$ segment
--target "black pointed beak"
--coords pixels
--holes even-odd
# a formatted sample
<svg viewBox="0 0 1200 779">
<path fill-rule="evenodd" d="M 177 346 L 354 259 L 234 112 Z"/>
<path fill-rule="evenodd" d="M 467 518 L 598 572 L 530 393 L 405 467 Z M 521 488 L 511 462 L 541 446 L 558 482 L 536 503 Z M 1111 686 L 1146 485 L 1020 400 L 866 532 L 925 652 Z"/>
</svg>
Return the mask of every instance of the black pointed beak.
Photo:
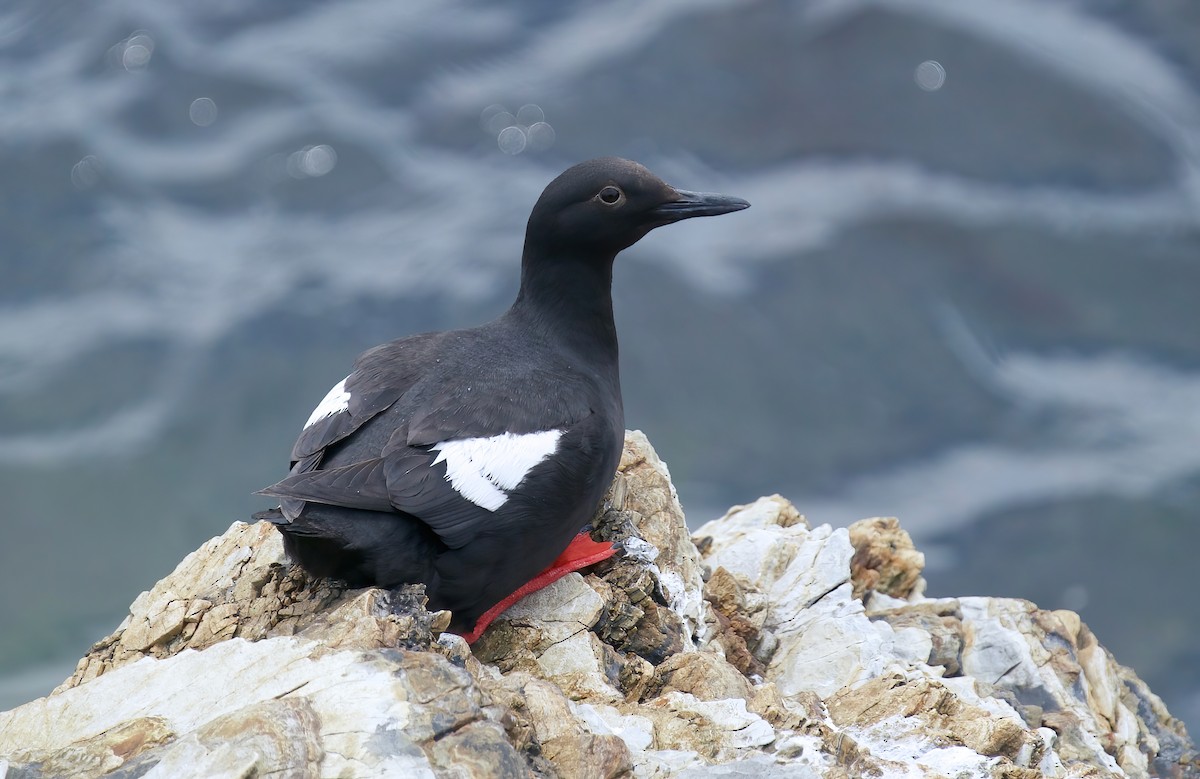
<svg viewBox="0 0 1200 779">
<path fill-rule="evenodd" d="M 714 193 L 705 193 L 682 190 L 676 190 L 678 198 L 655 207 L 651 213 L 665 224 L 693 217 L 720 215 L 742 210 L 751 206 L 745 199 Z"/>
</svg>

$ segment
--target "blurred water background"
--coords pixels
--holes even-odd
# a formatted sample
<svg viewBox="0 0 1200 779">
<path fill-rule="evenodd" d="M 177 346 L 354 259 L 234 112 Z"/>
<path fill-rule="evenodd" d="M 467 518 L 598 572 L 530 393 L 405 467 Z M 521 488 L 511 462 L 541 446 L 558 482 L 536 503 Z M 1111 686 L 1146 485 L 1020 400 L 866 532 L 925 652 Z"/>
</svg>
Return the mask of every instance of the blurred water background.
<svg viewBox="0 0 1200 779">
<path fill-rule="evenodd" d="M 927 553 L 930 594 L 1015 596 L 1079 612 L 1122 663 L 1133 666 L 1195 731 L 1200 727 L 1200 603 L 1195 594 L 1200 507 L 1200 5 L 1188 0 L 807 0 L 659 0 L 479 2 L 460 0 L 212 0 L 204 3 L 7 1 L 0 12 L 0 710 L 49 691 L 91 643 L 118 624 L 129 602 L 202 541 L 269 503 L 249 493 L 280 478 L 298 426 L 361 349 L 406 333 L 479 323 L 503 311 L 514 293 L 525 217 L 544 184 L 574 161 L 610 153 L 636 158 L 681 187 L 739 194 L 755 204 L 747 213 L 661 230 L 621 257 L 614 282 L 629 426 L 644 429 L 670 466 L 694 525 L 764 493 L 783 492 L 816 524 L 897 514 Z"/>
</svg>

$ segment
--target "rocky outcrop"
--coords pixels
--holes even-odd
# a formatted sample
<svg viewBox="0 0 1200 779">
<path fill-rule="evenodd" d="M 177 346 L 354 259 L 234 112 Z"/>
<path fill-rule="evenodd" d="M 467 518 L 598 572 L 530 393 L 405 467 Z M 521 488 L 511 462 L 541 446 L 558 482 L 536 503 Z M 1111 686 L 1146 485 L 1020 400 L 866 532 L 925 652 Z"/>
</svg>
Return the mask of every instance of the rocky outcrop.
<svg viewBox="0 0 1200 779">
<path fill-rule="evenodd" d="M 449 615 L 425 611 L 422 589 L 347 590 L 288 566 L 273 527 L 238 523 L 184 559 L 174 572 L 133 602 L 128 618 L 81 660 L 74 675 L 51 695 L 0 715 L 0 777 L 443 777 L 858 777 L 1200 777 L 1196 753 L 1182 726 L 1132 672 L 1118 665 L 1073 612 L 1041 610 L 1026 601 L 984 598 L 924 599 L 921 556 L 895 519 L 869 519 L 846 529 L 814 528 L 779 495 L 740 506 L 689 534 L 666 468 L 640 433 L 630 433 L 615 484 L 595 522 L 595 535 L 622 545 L 624 554 L 527 597 L 503 614 L 474 647 L 444 632 Z"/>
</svg>

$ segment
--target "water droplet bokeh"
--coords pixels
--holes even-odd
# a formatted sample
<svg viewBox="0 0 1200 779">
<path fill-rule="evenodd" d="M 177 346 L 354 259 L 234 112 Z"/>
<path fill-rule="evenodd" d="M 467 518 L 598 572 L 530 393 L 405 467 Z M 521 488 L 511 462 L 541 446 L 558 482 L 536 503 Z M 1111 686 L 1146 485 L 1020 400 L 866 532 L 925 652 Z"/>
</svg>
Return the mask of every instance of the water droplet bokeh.
<svg viewBox="0 0 1200 779">
<path fill-rule="evenodd" d="M 129 72 L 145 69 L 149 64 L 155 48 L 155 42 L 149 33 L 143 30 L 137 30 L 114 48 L 118 50 L 121 65 Z"/>
<path fill-rule="evenodd" d="M 543 151 L 550 148 L 554 143 L 556 136 L 554 129 L 551 125 L 543 121 L 539 121 L 531 125 L 526 133 L 528 142 L 528 149 L 532 151 Z"/>
<path fill-rule="evenodd" d="M 489 105 L 481 111 L 480 120 L 485 131 L 496 136 L 497 146 L 505 154 L 516 155 L 526 151 L 539 152 L 550 148 L 555 142 L 556 134 L 552 126 L 545 121 L 545 113 L 539 105 L 531 103 L 522 105 L 514 116 L 504 105 L 498 103 Z"/>
<path fill-rule="evenodd" d="M 529 126 L 539 122 L 543 122 L 545 118 L 543 110 L 537 104 L 526 104 L 519 109 L 516 115 L 516 120 L 518 124 Z"/>
<path fill-rule="evenodd" d="M 946 81 L 946 70 L 938 61 L 928 60 L 919 64 L 914 71 L 914 78 L 919 88 L 930 92 L 940 90 Z"/>
<path fill-rule="evenodd" d="M 72 167 L 70 174 L 71 182 L 79 189 L 88 189 L 99 183 L 101 167 L 98 158 L 93 155 L 86 155 Z"/>
<path fill-rule="evenodd" d="M 486 127 L 487 131 L 496 136 L 506 128 L 512 126 L 516 123 L 515 117 L 509 111 L 503 110 L 493 114 L 488 120 Z"/>
<path fill-rule="evenodd" d="M 506 108 L 500 104 L 491 104 L 482 110 L 480 116 L 480 122 L 481 126 L 485 131 L 492 132 L 490 123 L 492 118 L 498 114 L 506 112 Z"/>
<path fill-rule="evenodd" d="M 337 154 L 331 146 L 324 144 L 312 146 L 307 146 L 288 155 L 286 163 L 287 173 L 293 178 L 299 179 L 324 176 L 333 170 L 337 161 Z"/>
<path fill-rule="evenodd" d="M 218 114 L 218 110 L 215 101 L 207 97 L 202 97 L 194 100 L 189 107 L 189 116 L 192 122 L 197 125 L 203 127 L 211 125 L 216 119 Z"/>
<path fill-rule="evenodd" d="M 510 155 L 515 155 L 520 153 L 525 149 L 527 142 L 526 134 L 523 128 L 514 125 L 505 128 L 497 135 L 497 143 L 501 151 Z"/>
</svg>

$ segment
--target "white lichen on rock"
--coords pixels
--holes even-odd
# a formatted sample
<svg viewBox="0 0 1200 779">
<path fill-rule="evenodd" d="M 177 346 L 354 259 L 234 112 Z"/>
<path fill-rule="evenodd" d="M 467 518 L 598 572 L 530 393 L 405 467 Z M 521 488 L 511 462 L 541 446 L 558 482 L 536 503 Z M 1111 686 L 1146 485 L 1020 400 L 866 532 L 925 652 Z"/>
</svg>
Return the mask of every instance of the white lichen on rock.
<svg viewBox="0 0 1200 779">
<path fill-rule="evenodd" d="M 349 590 L 310 578 L 286 563 L 275 529 L 266 524 L 237 524 L 184 559 L 173 573 L 135 600 L 125 621 L 81 660 L 75 674 L 53 694 L 0 715 L 0 779 L 8 776 L 583 777 L 1084 777 L 1198 776 L 1197 753 L 1182 726 L 1132 672 L 1118 665 L 1073 612 L 1041 610 L 1026 601 L 988 598 L 924 599 L 923 558 L 894 518 L 866 519 L 846 530 L 812 526 L 779 495 L 740 506 L 689 534 L 666 468 L 640 433 L 629 433 L 618 479 L 595 523 L 598 535 L 621 542 L 626 553 L 584 575 L 572 574 L 510 607 L 474 647 L 442 631 L 449 615 L 425 612 L 421 588 Z"/>
</svg>

